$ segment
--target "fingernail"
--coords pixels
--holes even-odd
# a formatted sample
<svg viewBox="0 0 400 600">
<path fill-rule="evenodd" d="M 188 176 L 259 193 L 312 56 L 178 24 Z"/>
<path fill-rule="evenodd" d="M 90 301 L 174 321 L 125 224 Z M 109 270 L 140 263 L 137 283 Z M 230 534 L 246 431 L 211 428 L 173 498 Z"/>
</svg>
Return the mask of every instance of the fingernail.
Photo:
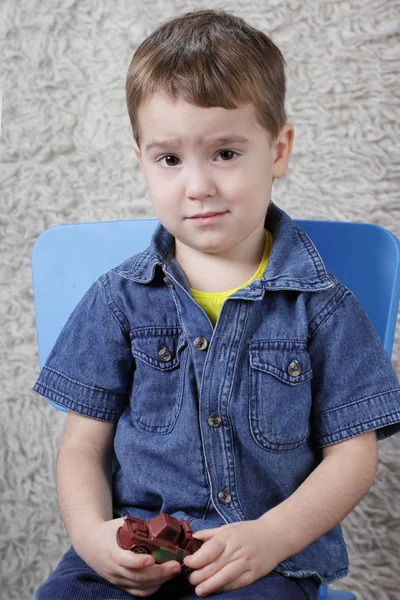
<svg viewBox="0 0 400 600">
<path fill-rule="evenodd" d="M 172 572 L 175 573 L 179 572 L 181 569 L 182 568 L 178 565 L 174 565 L 172 568 Z"/>
<path fill-rule="evenodd" d="M 150 558 L 149 558 L 145 560 L 144 563 L 145 566 L 151 566 L 153 564 L 153 560 Z"/>
</svg>

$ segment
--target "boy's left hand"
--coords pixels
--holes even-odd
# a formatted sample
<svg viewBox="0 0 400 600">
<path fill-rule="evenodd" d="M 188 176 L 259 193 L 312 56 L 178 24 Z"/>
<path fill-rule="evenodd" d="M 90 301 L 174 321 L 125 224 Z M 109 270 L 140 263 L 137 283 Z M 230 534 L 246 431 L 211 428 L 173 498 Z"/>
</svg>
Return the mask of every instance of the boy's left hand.
<svg viewBox="0 0 400 600">
<path fill-rule="evenodd" d="M 283 558 L 279 556 L 279 546 L 264 521 L 254 520 L 224 525 L 217 528 L 198 531 L 193 536 L 205 542 L 197 552 L 184 559 L 184 564 L 196 570 L 189 577 L 190 583 L 196 587 L 195 591 L 198 596 L 204 596 L 216 592 L 226 592 L 246 586 L 271 572 Z"/>
</svg>

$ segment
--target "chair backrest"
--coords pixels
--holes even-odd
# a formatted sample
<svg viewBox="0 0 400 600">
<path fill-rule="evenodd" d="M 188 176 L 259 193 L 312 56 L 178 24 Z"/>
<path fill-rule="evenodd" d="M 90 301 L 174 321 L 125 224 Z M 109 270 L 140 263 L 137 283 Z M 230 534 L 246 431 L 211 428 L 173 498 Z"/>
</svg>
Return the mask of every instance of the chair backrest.
<svg viewBox="0 0 400 600">
<path fill-rule="evenodd" d="M 62 225 L 49 228 L 40 235 L 34 245 L 31 256 L 39 361 L 42 367 L 64 324 L 75 306 L 94 280 L 100 275 L 146 247 L 158 222 L 156 219 L 144 220 L 86 223 Z M 388 231 L 376 225 L 320 221 L 296 221 L 307 233 L 313 241 L 322 257 L 328 270 L 354 292 L 363 306 L 382 341 L 389 356 L 392 350 L 400 291 L 400 244 L 396 237 Z"/>
</svg>

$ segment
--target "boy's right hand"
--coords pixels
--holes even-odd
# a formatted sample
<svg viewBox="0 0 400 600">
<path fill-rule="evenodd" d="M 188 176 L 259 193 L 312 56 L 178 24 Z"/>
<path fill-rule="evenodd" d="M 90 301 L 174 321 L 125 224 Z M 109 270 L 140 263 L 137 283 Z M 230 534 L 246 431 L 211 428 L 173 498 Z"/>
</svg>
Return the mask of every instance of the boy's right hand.
<svg viewBox="0 0 400 600">
<path fill-rule="evenodd" d="M 90 528 L 89 532 L 85 531 L 85 538 L 81 538 L 75 549 L 81 558 L 95 571 L 102 577 L 114 585 L 137 597 L 146 597 L 155 593 L 164 583 L 177 575 L 181 570 L 181 565 L 176 561 L 169 561 L 162 564 L 155 564 L 154 558 L 149 555 L 137 554 L 129 550 L 124 550 L 119 547 L 116 540 L 116 534 L 119 527 L 123 525 L 125 519 L 121 518 L 100 523 Z"/>
</svg>

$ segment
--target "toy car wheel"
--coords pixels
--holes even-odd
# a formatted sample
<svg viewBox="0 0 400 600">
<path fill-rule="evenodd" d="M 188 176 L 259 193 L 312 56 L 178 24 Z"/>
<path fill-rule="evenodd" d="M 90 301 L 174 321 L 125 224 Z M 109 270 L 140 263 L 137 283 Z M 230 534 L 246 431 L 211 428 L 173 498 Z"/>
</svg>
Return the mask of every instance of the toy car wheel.
<svg viewBox="0 0 400 600">
<path fill-rule="evenodd" d="M 132 547 L 132 551 L 135 553 L 142 554 L 150 554 L 150 552 L 147 547 L 143 546 L 137 546 L 133 548 Z"/>
</svg>

